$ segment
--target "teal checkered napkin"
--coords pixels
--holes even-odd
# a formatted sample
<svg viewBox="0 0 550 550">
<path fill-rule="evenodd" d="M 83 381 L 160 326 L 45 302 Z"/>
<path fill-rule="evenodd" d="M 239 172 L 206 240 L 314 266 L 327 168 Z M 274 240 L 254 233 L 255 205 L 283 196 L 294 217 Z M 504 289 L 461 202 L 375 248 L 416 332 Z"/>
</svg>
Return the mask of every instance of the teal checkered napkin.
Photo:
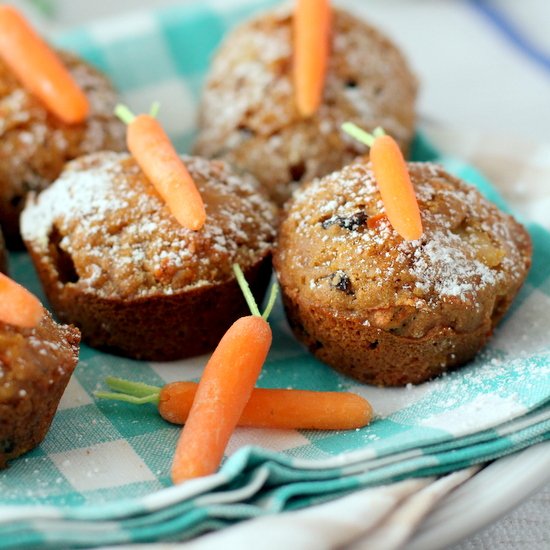
<svg viewBox="0 0 550 550">
<path fill-rule="evenodd" d="M 169 467 L 179 429 L 162 421 L 151 404 L 137 407 L 121 403 L 95 401 L 93 391 L 103 387 L 103 380 L 109 374 L 157 385 L 176 380 L 198 380 L 207 357 L 169 363 L 144 363 L 107 355 L 83 346 L 81 360 L 63 398 L 49 434 L 41 446 L 12 463 L 10 468 L 0 473 L 0 546 L 7 548 L 105 545 L 133 541 L 178 540 L 260 515 L 308 506 L 364 487 L 389 483 L 409 477 L 438 475 L 520 450 L 550 437 L 550 272 L 550 237 L 544 229 L 530 225 L 534 246 L 534 263 L 527 282 L 488 346 L 468 366 L 428 383 L 408 388 L 372 388 L 340 375 L 314 359 L 293 338 L 279 304 L 273 315 L 274 345 L 258 384 L 262 387 L 285 387 L 356 392 L 370 400 L 377 414 L 375 421 L 363 429 L 344 432 L 288 431 L 239 428 L 229 444 L 226 461 L 217 475 L 170 488 Z M 61 38 L 58 43 L 79 52 L 111 76 L 132 109 L 144 112 L 155 99 L 162 102 L 160 118 L 182 150 L 192 141 L 197 100 L 211 54 L 227 30 L 249 13 L 275 2 L 212 2 L 143 13 L 82 29 Z M 420 137 L 413 148 L 416 160 L 439 160 L 452 172 L 474 184 L 499 205 L 506 207 L 491 185 L 471 167 L 455 159 L 443 158 Z M 41 290 L 26 254 L 12 254 L 11 267 L 16 278 L 41 296 Z"/>
</svg>

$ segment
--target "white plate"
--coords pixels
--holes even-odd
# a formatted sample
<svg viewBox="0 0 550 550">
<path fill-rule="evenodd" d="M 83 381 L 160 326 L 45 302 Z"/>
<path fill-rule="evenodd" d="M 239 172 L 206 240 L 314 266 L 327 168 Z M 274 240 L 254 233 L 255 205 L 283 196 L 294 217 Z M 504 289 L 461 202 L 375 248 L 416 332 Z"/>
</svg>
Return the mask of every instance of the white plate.
<svg viewBox="0 0 550 550">
<path fill-rule="evenodd" d="M 438 550 L 460 541 L 487 526 L 516 507 L 520 502 L 550 482 L 550 440 L 529 448 L 519 453 L 498 460 L 492 463 L 442 501 L 421 526 L 404 550 Z"/>
</svg>

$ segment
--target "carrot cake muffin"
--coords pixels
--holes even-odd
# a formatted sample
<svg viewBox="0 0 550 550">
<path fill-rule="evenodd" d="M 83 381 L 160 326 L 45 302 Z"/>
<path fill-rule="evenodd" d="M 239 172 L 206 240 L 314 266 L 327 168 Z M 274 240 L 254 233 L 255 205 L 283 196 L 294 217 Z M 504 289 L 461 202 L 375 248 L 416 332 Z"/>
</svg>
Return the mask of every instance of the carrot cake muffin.
<svg viewBox="0 0 550 550">
<path fill-rule="evenodd" d="M 248 310 L 232 271 L 232 263 L 240 264 L 258 300 L 262 297 L 270 278 L 272 249 L 275 236 L 275 207 L 258 189 L 256 181 L 250 176 L 238 176 L 223 161 L 211 161 L 194 157 L 182 157 L 205 203 L 206 223 L 200 231 L 194 231 L 181 226 L 130 155 L 104 152 L 83 157 L 70 163 L 57 181 L 37 197 L 31 197 L 22 215 L 22 234 L 53 308 L 59 317 L 78 326 L 89 344 L 131 357 L 153 360 L 169 360 L 196 355 L 213 349 L 232 322 Z"/>
<path fill-rule="evenodd" d="M 22 86 L 0 57 L 0 226 L 10 248 L 21 246 L 19 231 L 19 217 L 28 191 L 40 191 L 57 178 L 66 162 L 84 154 L 102 150 L 124 151 L 125 126 L 112 114 L 116 101 L 116 95 L 106 77 L 74 55 L 64 52 L 58 52 L 60 57 L 88 98 L 90 105 L 90 114 L 84 123 L 67 125 L 46 109 L 40 101 Z"/>
<path fill-rule="evenodd" d="M 503 213 L 477 191 L 433 164 L 412 163 L 408 165 L 421 212 L 424 234 L 417 241 L 404 241 L 389 224 L 369 163 L 358 163 L 308 184 L 288 204 L 280 229 L 274 263 L 281 284 L 284 303 L 289 322 L 298 339 L 305 343 L 313 354 L 336 369 L 365 383 L 386 386 L 420 383 L 470 360 L 486 342 L 518 291 L 530 267 L 531 245 L 527 231 L 510 216 Z"/>
<path fill-rule="evenodd" d="M 80 336 L 79 331 L 73 327 L 56 324 L 50 314 L 44 310 L 44 316 L 36 328 L 22 328 L 0 322 L 0 468 L 6 467 L 8 461 L 32 449 L 41 443 L 47 433 L 61 397 L 73 371 L 77 365 Z"/>
<path fill-rule="evenodd" d="M 200 106 L 198 138 L 194 150 L 199 155 L 226 159 L 254 174 L 279 204 L 283 203 L 298 184 L 340 168 L 368 150 L 364 146 L 343 134 L 340 128 L 343 122 L 351 121 L 370 131 L 381 125 L 406 151 L 413 135 L 415 119 L 414 106 L 417 84 L 402 55 L 395 45 L 372 26 L 340 9 L 334 9 L 330 53 L 322 103 L 316 114 L 309 118 L 303 118 L 296 109 L 292 76 L 292 14 L 290 8 L 279 8 L 256 18 L 238 27 L 225 41 L 214 59 Z"/>
</svg>

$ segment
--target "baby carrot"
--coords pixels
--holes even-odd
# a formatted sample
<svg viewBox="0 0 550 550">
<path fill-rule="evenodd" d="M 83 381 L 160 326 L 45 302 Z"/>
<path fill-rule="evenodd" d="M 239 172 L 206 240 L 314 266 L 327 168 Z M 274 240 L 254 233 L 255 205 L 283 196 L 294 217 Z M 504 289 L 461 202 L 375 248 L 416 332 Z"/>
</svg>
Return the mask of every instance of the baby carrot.
<svg viewBox="0 0 550 550">
<path fill-rule="evenodd" d="M 291 429 L 345 430 L 362 427 L 368 424 L 372 416 L 372 408 L 366 400 L 356 394 L 339 392 L 320 392 L 300 390 L 276 389 L 265 389 L 255 388 L 238 421 L 238 426 Z M 159 397 L 159 412 L 166 421 L 180 424 L 185 423 L 187 405 L 192 399 L 194 388 L 186 383 L 172 383 L 164 387 Z"/>
<path fill-rule="evenodd" d="M 344 392 L 324 392 L 288 389 L 264 389 L 254 388 L 238 422 L 239 426 L 288 429 L 344 430 L 360 428 L 368 424 L 372 417 L 372 409 L 368 401 L 356 394 Z M 176 424 L 185 424 L 197 389 L 197 384 L 193 382 L 173 382 L 159 388 L 108 376 L 106 383 L 117 392 L 95 392 L 96 397 L 124 401 L 136 404 L 157 403 L 159 415 L 167 421 Z"/>
<path fill-rule="evenodd" d="M 178 443 L 172 469 L 172 480 L 176 483 L 215 472 L 223 456 L 224 450 L 248 400 L 271 345 L 272 336 L 268 323 L 260 317 L 250 315 L 237 320 L 225 334 L 206 366 L 187 420 Z"/>
<path fill-rule="evenodd" d="M 384 133 L 382 129 L 376 129 L 373 135 L 367 133 L 351 123 L 345 123 L 342 129 L 360 141 L 370 146 L 370 159 L 375 178 L 379 189 L 388 219 L 393 227 L 404 239 L 409 241 L 419 239 L 423 233 L 420 211 L 406 163 L 399 147 L 392 137 Z"/>
<path fill-rule="evenodd" d="M 33 294 L 17 283 L 0 272 L 0 322 L 25 328 L 33 328 L 39 323 L 44 313 L 44 309 L 40 302 Z"/>
<path fill-rule="evenodd" d="M 374 173 L 382 198 L 388 218 L 395 229 L 405 240 L 416 240 L 422 236 L 423 230 L 418 203 L 405 161 L 397 143 L 391 136 L 385 135 L 376 138 L 370 152 L 370 159 L 372 163 Z"/>
<path fill-rule="evenodd" d="M 66 124 L 74 124 L 83 122 L 88 115 L 90 107 L 86 96 L 56 54 L 36 33 L 20 13 L 13 7 L 6 5 L 0 5 L 0 56 L 9 67 L 26 89 L 36 96 L 46 107 L 50 111 Z"/>
<path fill-rule="evenodd" d="M 140 167 L 161 196 L 171 212 L 181 225 L 191 230 L 200 230 L 205 222 L 206 216 L 204 204 L 200 194 L 190 174 L 160 124 L 153 116 L 145 114 L 134 116 L 126 107 L 118 106 L 115 112 L 122 120 L 128 124 L 127 135 L 127 147 Z"/>
<path fill-rule="evenodd" d="M 299 113 L 304 117 L 310 117 L 317 111 L 322 99 L 326 72 L 328 63 L 331 17 L 330 0 L 297 0 L 293 18 L 293 34 L 294 50 L 293 77 L 296 103 Z"/>
<path fill-rule="evenodd" d="M 260 314 L 240 268 L 234 265 L 235 274 L 250 307 L 252 315 L 240 318 L 230 327 L 218 345 L 204 369 L 189 415 L 178 442 L 172 466 L 172 479 L 175 484 L 193 478 L 208 475 L 215 472 L 221 461 L 228 442 L 249 399 L 271 345 L 272 337 L 271 327 L 265 319 L 270 311 L 264 312 L 264 317 Z"/>
</svg>

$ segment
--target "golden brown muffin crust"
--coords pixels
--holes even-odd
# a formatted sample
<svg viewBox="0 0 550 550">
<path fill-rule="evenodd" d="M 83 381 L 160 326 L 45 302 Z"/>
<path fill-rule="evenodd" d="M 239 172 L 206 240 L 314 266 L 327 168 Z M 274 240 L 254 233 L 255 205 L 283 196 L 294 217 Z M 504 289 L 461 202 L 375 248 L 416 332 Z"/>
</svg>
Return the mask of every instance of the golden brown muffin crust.
<svg viewBox="0 0 550 550">
<path fill-rule="evenodd" d="M 75 328 L 55 323 L 46 311 L 39 325 L 33 329 L 21 328 L 0 323 L 0 468 L 5 467 L 7 461 L 33 448 L 40 443 L 46 434 L 65 388 L 77 363 L 80 338 L 80 332 Z"/>
<path fill-rule="evenodd" d="M 295 106 L 292 73 L 291 12 L 284 8 L 264 14 L 237 28 L 225 41 L 214 60 L 200 107 L 199 134 L 195 149 L 196 154 L 212 157 L 222 157 L 250 171 L 266 186 L 273 197 L 280 203 L 287 199 L 296 183 L 307 181 L 339 168 L 358 155 L 366 152 L 366 148 L 340 131 L 341 123 L 350 120 L 370 131 L 381 125 L 406 149 L 412 137 L 415 119 L 414 108 L 416 81 L 399 50 L 384 36 L 368 24 L 342 10 L 334 9 L 331 51 L 322 105 L 311 119 L 302 120 Z"/>
<path fill-rule="evenodd" d="M 42 190 L 58 177 L 66 162 L 85 154 L 101 150 L 121 151 L 125 149 L 124 140 L 125 132 L 124 125 L 112 114 L 117 97 L 108 80 L 95 69 L 72 54 L 65 52 L 58 52 L 61 58 L 90 101 L 91 112 L 87 120 L 81 124 L 67 125 L 48 112 L 45 108 L 30 92 L 26 91 L 0 58 L 0 225 L 4 230 L 7 242 L 11 247 L 19 242 L 18 219 L 27 192 Z"/>
<path fill-rule="evenodd" d="M 232 270 L 232 265 L 237 262 L 241 266 L 257 300 L 261 302 L 271 275 L 271 256 L 275 235 L 275 206 L 258 191 L 257 184 L 251 177 L 236 175 L 225 162 L 183 157 L 186 165 L 205 201 L 206 223 L 200 231 L 187 230 L 179 224 L 129 154 L 100 153 L 73 161 L 53 185 L 27 204 L 22 216 L 22 233 L 52 307 L 60 318 L 79 326 L 86 342 L 93 346 L 130 357 L 157 361 L 178 359 L 212 351 L 233 321 L 249 312 Z"/>
<path fill-rule="evenodd" d="M 185 163 L 204 198 L 207 220 L 201 231 L 192 231 L 181 226 L 170 213 L 166 205 L 132 158 L 128 154 L 98 153 L 73 161 L 53 186 L 29 202 L 22 216 L 23 238 L 57 263 L 70 286 L 105 297 L 125 299 L 160 294 L 169 294 L 233 279 L 232 264 L 237 263 L 245 270 L 270 253 L 275 237 L 275 208 L 258 190 L 256 182 L 250 177 L 237 175 L 223 161 L 209 161 L 193 157 L 184 157 Z"/>
<path fill-rule="evenodd" d="M 528 234 L 512 217 L 501 212 L 473 189 L 433 164 L 409 163 L 411 178 L 418 197 L 425 234 L 417 241 L 405 242 L 388 223 L 369 163 L 352 165 L 304 187 L 289 204 L 279 234 L 278 246 L 274 259 L 291 321 L 299 337 L 328 362 L 337 363 L 360 379 L 382 384 L 403 383 L 401 379 L 416 382 L 423 378 L 414 369 L 433 375 L 449 366 L 469 359 L 488 337 L 521 286 L 530 265 L 531 246 Z M 370 371 L 369 362 L 384 371 L 393 360 L 395 372 L 386 379 Z M 349 369 L 339 353 L 345 354 L 351 333 L 356 336 Z M 460 338 L 468 340 L 466 354 L 456 342 Z M 412 360 L 414 364 L 409 379 L 403 369 Z M 410 344 L 419 346 L 416 353 L 412 353 Z"/>
</svg>

